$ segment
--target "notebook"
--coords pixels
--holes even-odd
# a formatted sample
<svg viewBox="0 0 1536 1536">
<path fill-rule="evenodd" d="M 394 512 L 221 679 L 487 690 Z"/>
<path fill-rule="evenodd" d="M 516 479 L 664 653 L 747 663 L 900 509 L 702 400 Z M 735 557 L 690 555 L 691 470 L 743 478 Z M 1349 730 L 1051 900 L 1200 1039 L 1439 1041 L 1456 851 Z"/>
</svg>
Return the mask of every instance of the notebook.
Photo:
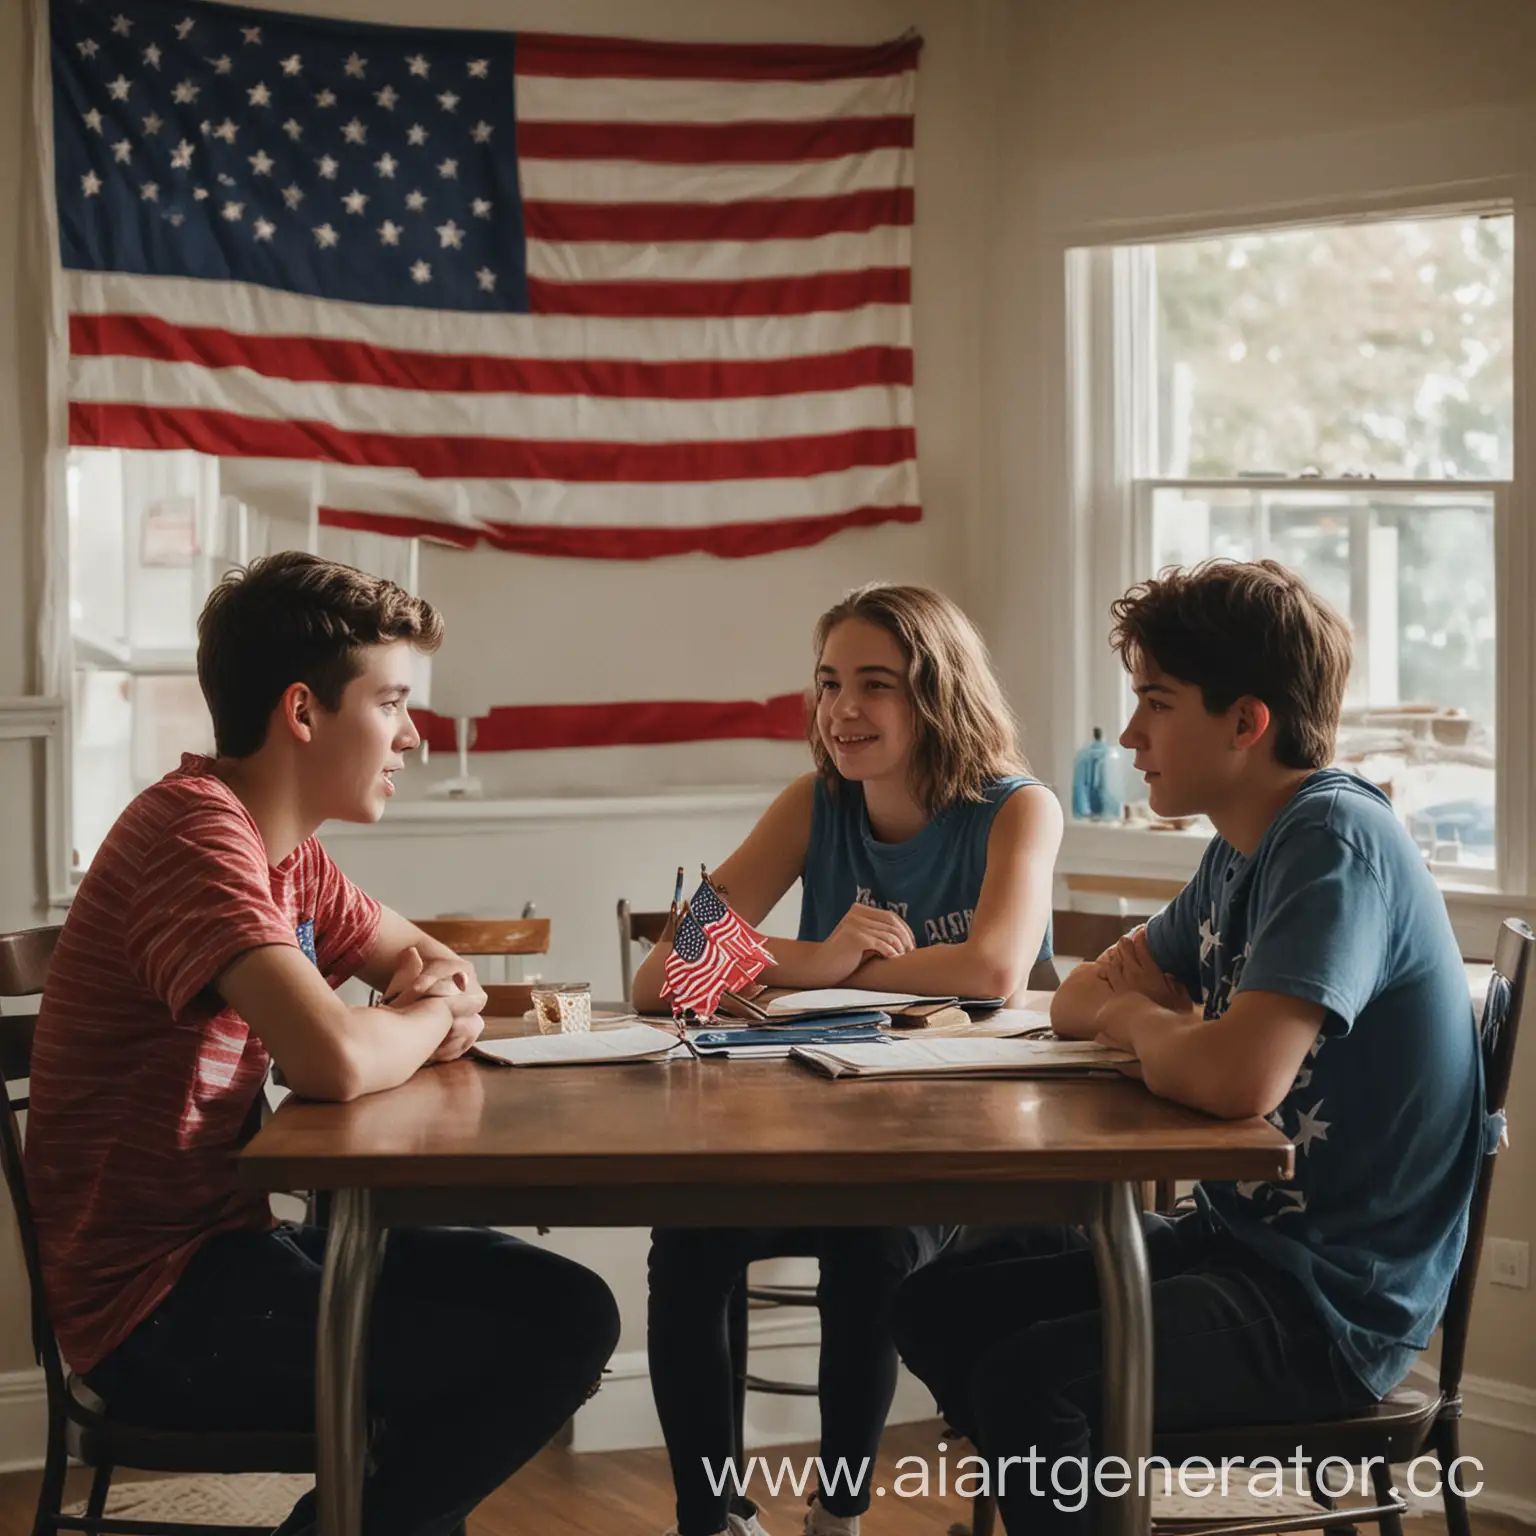
<svg viewBox="0 0 1536 1536">
<path fill-rule="evenodd" d="M 471 1048 L 473 1055 L 495 1064 L 527 1067 L 617 1063 L 660 1059 L 683 1046 L 678 1034 L 643 1023 L 630 1026 L 589 1032 L 514 1037 L 478 1043 Z"/>
<path fill-rule="evenodd" d="M 1089 1041 L 985 1038 L 914 1038 L 910 1036 L 877 1043 L 815 1044 L 792 1047 L 791 1059 L 832 1078 L 877 1078 L 950 1076 L 967 1077 L 1118 1076 L 1117 1065 L 1135 1060 L 1132 1053 Z"/>
<path fill-rule="evenodd" d="M 963 1024 L 970 1014 L 965 1010 L 985 1012 L 1002 1006 L 1003 998 L 968 999 L 851 988 L 833 988 L 792 991 L 769 989 L 750 999 L 738 997 L 728 998 L 723 1009 L 766 1025 L 822 1018 L 873 1009 L 889 1013 L 893 1027 L 901 1029 L 918 1028 L 937 1023 Z"/>
<path fill-rule="evenodd" d="M 781 1025 L 770 1028 L 741 1027 L 689 1029 L 688 1038 L 699 1055 L 759 1059 L 785 1058 L 796 1045 L 853 1042 L 879 1042 L 885 1039 L 881 1026 L 889 1023 L 889 1016 L 881 1012 L 849 1017 L 855 1020 L 869 1020 L 865 1022 L 840 1021 L 818 1025 Z"/>
</svg>

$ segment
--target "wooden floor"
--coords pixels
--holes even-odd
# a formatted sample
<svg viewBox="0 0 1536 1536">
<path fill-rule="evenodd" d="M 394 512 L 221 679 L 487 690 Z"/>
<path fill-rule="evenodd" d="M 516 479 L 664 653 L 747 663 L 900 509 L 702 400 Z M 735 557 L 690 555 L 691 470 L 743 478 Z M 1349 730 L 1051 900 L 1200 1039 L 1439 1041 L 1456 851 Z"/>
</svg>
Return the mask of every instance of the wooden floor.
<svg viewBox="0 0 1536 1536">
<path fill-rule="evenodd" d="M 469 1523 L 470 1536 L 554 1536 L 565 1531 L 577 1536 L 658 1536 L 672 1524 L 673 1506 L 665 1454 L 659 1450 L 574 1455 L 550 1448 L 485 1502 Z M 951 1522 L 967 1518 L 968 1503 L 955 1497 L 938 1498 L 892 1497 L 880 1500 L 863 1525 L 869 1536 L 943 1536 Z M 904 1470 L 895 1464 L 903 1456 L 925 1457 L 937 1479 L 939 1424 L 892 1427 L 885 1438 L 874 1484 L 890 1487 Z M 39 1473 L 0 1475 L 0 1536 L 30 1536 Z M 764 1524 L 772 1536 L 800 1536 L 805 1503 L 787 1492 L 777 1500 L 758 1496 Z M 1529 1529 L 1506 1517 L 1479 1513 L 1473 1508 L 1474 1536 L 1529 1536 Z M 1408 1523 L 1408 1536 L 1444 1536 L 1445 1526 L 1439 1518 L 1422 1518 Z M 812 1447 L 774 1447 L 764 1455 L 783 1456 L 815 1455 Z M 72 1472 L 71 1497 L 84 1498 L 89 1473 Z M 950 1466 L 971 1449 L 962 1443 L 948 1448 Z"/>
</svg>

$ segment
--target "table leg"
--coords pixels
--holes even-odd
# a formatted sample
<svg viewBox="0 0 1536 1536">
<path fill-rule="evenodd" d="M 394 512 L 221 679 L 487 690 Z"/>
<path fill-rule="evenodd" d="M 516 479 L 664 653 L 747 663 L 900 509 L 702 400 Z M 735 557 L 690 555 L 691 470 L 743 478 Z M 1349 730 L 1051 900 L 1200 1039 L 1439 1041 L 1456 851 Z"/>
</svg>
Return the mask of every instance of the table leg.
<svg viewBox="0 0 1536 1536">
<path fill-rule="evenodd" d="M 372 1294 L 382 1250 L 382 1235 L 375 1221 L 370 1191 L 363 1189 L 336 1190 L 332 1201 L 319 1305 L 317 1371 L 317 1483 L 320 1536 L 361 1536 L 361 1502 L 367 1439 L 366 1390 L 366 1345 Z"/>
<path fill-rule="evenodd" d="M 1098 1209 L 1089 1226 L 1103 1310 L 1103 1442 L 1098 1455 L 1121 1457 L 1130 1469 L 1130 1483 L 1123 1495 L 1100 1500 L 1100 1536 L 1146 1536 L 1150 1528 L 1150 1497 L 1138 1487 L 1139 1466 L 1151 1453 L 1152 1421 L 1153 1342 L 1149 1272 L 1139 1213 L 1139 1185 L 1122 1182 L 1100 1186 Z"/>
</svg>

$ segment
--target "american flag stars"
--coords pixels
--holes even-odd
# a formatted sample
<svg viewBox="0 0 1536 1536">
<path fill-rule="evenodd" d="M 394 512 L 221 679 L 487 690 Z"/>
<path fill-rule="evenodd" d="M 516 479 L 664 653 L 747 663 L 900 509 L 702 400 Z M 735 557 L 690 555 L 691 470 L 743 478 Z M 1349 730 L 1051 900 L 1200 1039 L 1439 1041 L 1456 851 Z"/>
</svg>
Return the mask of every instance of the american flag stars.
<svg viewBox="0 0 1536 1536">
<path fill-rule="evenodd" d="M 356 37 L 318 30 L 302 19 L 229 8 L 173 22 L 130 1 L 103 15 L 102 0 L 79 0 L 56 44 L 76 78 L 74 118 L 82 153 L 66 167 L 60 159 L 60 194 L 91 210 L 99 232 L 125 216 L 114 185 L 142 211 L 155 269 L 271 284 L 288 251 L 311 253 L 298 278 L 301 290 L 385 302 L 429 304 L 476 309 L 523 308 L 521 232 L 515 185 L 511 37 L 505 58 L 475 54 L 447 33 L 443 45 L 395 50 Z M 351 220 L 367 221 L 379 258 L 370 264 L 350 255 Z M 198 249 L 218 251 L 217 273 L 198 271 Z M 242 252 L 269 251 L 259 269 L 241 272 Z M 335 253 L 317 267 L 314 252 Z M 506 143 L 506 161 L 491 146 Z"/>
</svg>

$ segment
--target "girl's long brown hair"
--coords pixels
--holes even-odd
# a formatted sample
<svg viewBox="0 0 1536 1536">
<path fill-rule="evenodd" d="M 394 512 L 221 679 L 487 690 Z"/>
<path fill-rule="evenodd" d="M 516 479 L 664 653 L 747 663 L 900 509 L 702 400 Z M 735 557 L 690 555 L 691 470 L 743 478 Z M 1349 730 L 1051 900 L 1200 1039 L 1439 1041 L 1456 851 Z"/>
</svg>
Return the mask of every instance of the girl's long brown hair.
<svg viewBox="0 0 1536 1536">
<path fill-rule="evenodd" d="M 1018 743 L 1016 722 L 994 673 L 984 641 L 964 612 L 943 594 L 921 586 L 871 584 L 855 589 L 819 618 L 813 642 L 818 663 L 830 632 L 847 619 L 861 619 L 880 626 L 895 638 L 904 655 L 916 729 L 911 766 L 913 792 L 931 817 L 961 801 L 982 801 L 986 784 L 999 777 L 1029 772 Z M 844 782 L 820 736 L 813 712 L 807 729 L 816 769 L 834 794 Z"/>
</svg>

